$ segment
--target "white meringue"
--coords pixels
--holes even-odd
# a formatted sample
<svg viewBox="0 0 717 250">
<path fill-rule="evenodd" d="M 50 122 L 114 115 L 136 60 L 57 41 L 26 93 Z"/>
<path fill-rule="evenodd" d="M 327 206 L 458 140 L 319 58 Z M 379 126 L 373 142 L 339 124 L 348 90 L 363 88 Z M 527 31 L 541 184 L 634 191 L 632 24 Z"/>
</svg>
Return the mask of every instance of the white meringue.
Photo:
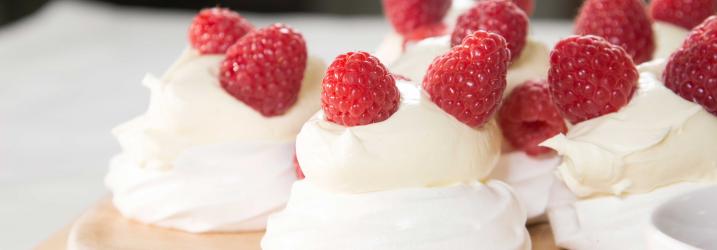
<svg viewBox="0 0 717 250">
<path fill-rule="evenodd" d="M 711 184 L 683 182 L 682 183 L 656 189 L 649 193 L 633 194 L 625 196 L 606 196 L 579 200 L 563 185 L 556 185 L 553 189 L 548 215 L 557 245 L 563 248 L 587 250 L 618 249 L 647 249 L 647 240 L 650 228 L 650 218 L 653 212 L 657 207 L 670 199 L 710 185 Z"/>
<path fill-rule="evenodd" d="M 490 178 L 502 181 L 511 186 L 519 199 L 526 208 L 528 223 L 535 223 L 542 222 L 546 220 L 544 216 L 547 209 L 550 196 L 550 191 L 556 181 L 554 170 L 560 164 L 560 158 L 555 156 L 537 157 L 530 156 L 520 151 L 502 154 L 499 162 L 497 166 L 491 174 Z"/>
<path fill-rule="evenodd" d="M 262 249 L 269 250 L 293 249 L 298 250 L 348 249 L 363 250 L 439 249 L 468 250 L 485 249 L 526 250 L 531 248 L 530 238 L 525 226 L 525 212 L 508 186 L 498 181 L 491 181 L 486 184 L 475 182 L 437 188 L 416 188 L 398 189 L 358 194 L 344 194 L 328 192 L 313 185 L 311 181 L 303 180 L 295 183 L 286 209 L 270 218 L 267 232 L 262 241 Z"/>
<path fill-rule="evenodd" d="M 293 143 L 262 142 L 239 142 L 235 143 L 191 147 L 175 160 L 171 169 L 160 169 L 142 168 L 126 155 L 117 156 L 111 162 L 110 171 L 104 181 L 113 194 L 113 204 L 125 216 L 145 223 L 197 233 L 209 232 L 255 231 L 264 229 L 269 215 L 283 208 L 288 198 L 292 183 L 297 179 L 292 163 L 294 148 Z"/>
</svg>

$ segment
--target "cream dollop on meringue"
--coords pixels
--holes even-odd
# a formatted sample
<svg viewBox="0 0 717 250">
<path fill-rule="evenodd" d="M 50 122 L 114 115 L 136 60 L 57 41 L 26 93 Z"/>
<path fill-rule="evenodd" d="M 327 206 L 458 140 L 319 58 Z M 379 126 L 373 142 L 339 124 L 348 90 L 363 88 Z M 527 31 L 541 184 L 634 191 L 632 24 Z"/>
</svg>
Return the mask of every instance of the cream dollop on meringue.
<svg viewBox="0 0 717 250">
<path fill-rule="evenodd" d="M 404 52 L 392 63 L 388 64 L 389 69 L 392 73 L 404 76 L 416 82 L 422 82 L 425 75 L 430 65 L 436 57 L 440 56 L 446 53 L 450 50 L 450 36 L 442 36 L 424 39 L 415 44 L 407 46 Z M 519 58 L 511 63 L 507 73 L 507 85 L 503 95 L 509 94 L 514 88 L 527 80 L 536 79 L 546 79 L 549 66 L 549 49 L 543 44 L 528 37 L 525 46 Z"/>
<path fill-rule="evenodd" d="M 652 58 L 658 59 L 662 58 L 665 59 L 669 58 L 671 54 L 681 47 L 684 40 L 687 36 L 690 31 L 679 26 L 665 22 L 659 21 L 655 21 L 652 26 L 655 36 L 655 42 L 656 48 Z"/>
<path fill-rule="evenodd" d="M 269 250 L 294 249 L 298 250 L 349 249 L 396 250 L 405 249 L 446 249 L 465 250 L 488 249 L 526 250 L 531 248 L 530 238 L 525 226 L 525 212 L 507 185 L 499 181 L 490 181 L 486 184 L 474 182 L 443 187 L 425 188 L 408 188 L 358 194 L 344 194 L 329 192 L 313 185 L 312 180 L 304 180 L 295 183 L 286 209 L 272 216 L 269 220 L 269 227 L 262 241 L 262 249 Z M 437 170 L 446 165 L 436 165 Z"/>
<path fill-rule="evenodd" d="M 397 112 L 384 121 L 362 126 L 346 127 L 327 121 L 321 111 L 306 123 L 297 138 L 297 157 L 307 179 L 295 183 L 286 209 L 269 217 L 267 231 L 262 241 L 262 248 L 267 250 L 280 249 L 374 249 L 378 250 L 423 249 L 531 249 L 530 238 L 525 227 L 526 212 L 509 186 L 499 181 L 489 180 L 484 184 L 480 181 L 485 179 L 497 163 L 501 147 L 501 135 L 494 119 L 479 128 L 468 127 L 436 106 L 419 85 L 399 79 L 397 86 L 401 95 L 401 102 Z"/>
<path fill-rule="evenodd" d="M 662 59 L 638 66 L 640 76 L 638 89 L 630 102 L 617 112 L 605 115 L 582 122 L 572 127 L 566 135 L 561 134 L 545 141 L 542 145 L 555 149 L 564 159 L 558 168 L 560 177 L 575 194 L 580 197 L 601 194 L 645 193 L 675 183 L 688 181 L 717 183 L 717 117 L 709 113 L 698 104 L 685 100 L 665 87 L 660 79 L 665 64 Z"/>
<path fill-rule="evenodd" d="M 326 190 L 345 193 L 358 193 L 408 187 L 430 187 L 448 185 L 464 181 L 482 180 L 489 175 L 499 158 L 501 146 L 501 134 L 496 122 L 492 120 L 479 128 L 472 128 L 462 123 L 435 105 L 419 86 L 410 82 L 398 81 L 397 85 L 401 94 L 401 102 L 398 111 L 384 121 L 363 126 L 345 127 L 326 120 L 321 110 L 305 124 L 297 138 L 297 155 L 303 171 L 309 180 L 315 185 Z"/>
<path fill-rule="evenodd" d="M 195 50 L 187 50 L 160 80 L 148 74 L 143 82 L 151 91 L 149 108 L 144 114 L 112 130 L 124 151 L 113 159 L 105 183 L 113 194 L 113 203 L 123 215 L 146 223 L 193 232 L 262 230 L 268 215 L 282 208 L 287 200 L 291 185 L 296 179 L 292 164 L 295 137 L 304 121 L 319 109 L 320 86 L 324 65 L 320 60 L 309 57 L 298 101 L 284 115 L 267 118 L 227 93 L 220 85 L 218 78 L 222 55 L 199 55 Z"/>
<path fill-rule="evenodd" d="M 265 117 L 255 110 L 230 95 L 222 88 L 218 79 L 220 64 L 224 57 L 220 55 L 199 55 L 197 51 L 188 48 L 160 80 L 148 74 L 142 83 L 151 90 L 149 107 L 146 113 L 114 129 L 113 132 L 122 147 L 124 153 L 141 167 L 164 169 L 171 168 L 172 162 L 187 149 L 194 146 L 227 143 L 239 140 L 270 140 L 284 142 L 293 141 L 303 122 L 319 109 L 320 93 L 320 85 L 324 70 L 324 66 L 320 59 L 309 57 L 298 100 L 291 109 L 281 116 Z"/>
</svg>

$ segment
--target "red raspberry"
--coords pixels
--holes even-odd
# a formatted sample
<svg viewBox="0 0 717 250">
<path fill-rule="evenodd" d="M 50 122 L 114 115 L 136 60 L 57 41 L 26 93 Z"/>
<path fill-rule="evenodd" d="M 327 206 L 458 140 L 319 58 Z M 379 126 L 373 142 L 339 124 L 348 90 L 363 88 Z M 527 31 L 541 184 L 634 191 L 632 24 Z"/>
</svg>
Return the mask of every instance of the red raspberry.
<svg viewBox="0 0 717 250">
<path fill-rule="evenodd" d="M 629 55 L 620 47 L 612 44 L 600 37 L 594 36 L 572 36 L 558 42 L 550 56 L 550 68 L 548 74 L 548 79 L 552 99 L 565 118 L 572 122 L 576 123 L 616 111 L 628 103 L 632 97 L 637 86 L 638 74 L 637 70 Z"/>
<path fill-rule="evenodd" d="M 687 29 L 691 29 L 702 22 L 703 20 L 717 12 L 717 1 L 713 0 L 652 0 L 649 11 L 653 19 L 668 22 L 682 27 Z"/>
<path fill-rule="evenodd" d="M 702 105 L 709 112 L 717 116 L 717 38 L 709 40 L 700 41 L 687 48 L 682 48 L 672 54 L 663 74 L 665 85 L 674 92 L 685 99 Z"/>
<path fill-rule="evenodd" d="M 487 122 L 500 104 L 506 85 L 506 78 L 507 70 L 510 59 L 510 52 L 507 48 L 505 39 L 498 34 L 482 31 L 478 31 L 466 37 L 461 44 L 455 46 L 447 53 L 434 59 L 423 80 L 423 88 L 430 96 L 432 101 L 446 112 L 471 127 L 478 127 Z"/>
<path fill-rule="evenodd" d="M 578 35 L 592 35 L 601 36 L 611 43 L 623 47 L 633 59 L 633 61 L 637 64 L 651 60 L 655 47 L 653 32 L 650 19 L 647 15 L 642 0 L 587 0 L 581 8 L 580 13 L 576 19 L 576 24 L 575 33 Z"/>
<path fill-rule="evenodd" d="M 491 32 L 501 35 L 506 39 L 512 60 L 519 57 L 525 45 L 527 36 L 529 23 L 527 15 L 516 5 L 510 1 L 496 0 L 488 0 L 480 2 L 458 18 L 456 25 L 451 37 L 451 47 L 461 43 L 464 37 L 479 30 Z"/>
<path fill-rule="evenodd" d="M 322 83 L 322 108 L 328 121 L 349 127 L 365 125 L 384 121 L 397 111 L 399 104 L 400 96 L 393 77 L 378 59 L 366 52 L 348 52 L 337 57 L 328 68 Z"/>
<path fill-rule="evenodd" d="M 404 36 L 409 34 L 421 27 L 441 23 L 451 5 L 451 0 L 383 0 L 383 6 L 384 12 L 396 31 Z"/>
<path fill-rule="evenodd" d="M 254 29 L 252 24 L 235 12 L 224 8 L 215 7 L 201 10 L 194 18 L 189 30 L 189 38 L 191 46 L 196 49 L 202 54 L 220 54 L 225 53 L 227 49 L 243 36 Z"/>
<path fill-rule="evenodd" d="M 511 145 L 516 148 L 524 151 L 529 155 L 535 156 L 553 151 L 548 148 L 537 145 L 543 142 L 543 141 L 560 133 L 565 133 L 567 129 L 565 122 L 555 105 L 551 100 L 548 84 L 545 80 L 532 80 L 524 83 L 515 88 L 509 95 L 501 107 L 498 114 L 498 121 L 504 136 Z"/>
<path fill-rule="evenodd" d="M 305 176 L 298 162 L 297 156 L 298 155 L 294 154 L 293 159 L 293 165 L 295 169 L 296 175 L 299 180 L 305 179 Z"/>
<path fill-rule="evenodd" d="M 699 25 L 692 29 L 688 36 L 683 43 L 682 48 L 687 48 L 692 46 L 692 45 L 700 43 L 706 41 L 713 41 L 717 40 L 717 16 L 711 16 L 706 19 Z"/>
<path fill-rule="evenodd" d="M 226 57 L 222 63 L 220 71 L 220 78 L 221 86 L 230 94 L 267 117 L 283 115 L 297 100 L 307 61 L 307 48 L 302 35 L 293 29 L 283 24 L 275 24 L 266 28 L 259 29 L 246 35 L 228 49 Z"/>
</svg>

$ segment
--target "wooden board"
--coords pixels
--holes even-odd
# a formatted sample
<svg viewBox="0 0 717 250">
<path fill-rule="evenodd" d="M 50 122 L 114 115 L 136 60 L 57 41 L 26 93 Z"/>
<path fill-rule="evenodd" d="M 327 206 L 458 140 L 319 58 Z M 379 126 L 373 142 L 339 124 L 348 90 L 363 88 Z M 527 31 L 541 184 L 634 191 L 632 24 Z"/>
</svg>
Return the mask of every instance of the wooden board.
<svg viewBox="0 0 717 250">
<path fill-rule="evenodd" d="M 160 228 L 142 224 L 122 217 L 112 205 L 110 199 L 104 199 L 98 203 L 75 222 L 71 230 L 66 229 L 59 232 L 49 240 L 40 244 L 36 249 L 42 250 L 67 249 L 68 244 L 75 249 L 105 249 L 128 250 L 161 249 L 231 249 L 260 250 L 259 243 L 263 234 L 262 232 L 228 234 L 230 233 L 200 234 L 192 234 L 174 230 Z M 533 243 L 533 250 L 551 250 L 558 249 L 553 242 L 552 234 L 548 224 L 532 225 L 529 229 Z"/>
<path fill-rule="evenodd" d="M 194 234 L 142 224 L 122 217 L 112 205 L 110 199 L 104 199 L 82 216 L 74 225 L 68 239 L 68 245 L 75 249 L 107 249 L 128 250 L 151 249 L 174 249 L 178 250 L 189 249 L 242 249 L 251 250 L 260 249 L 259 244 L 263 232 L 251 233 L 232 234 L 228 233 Z"/>
</svg>

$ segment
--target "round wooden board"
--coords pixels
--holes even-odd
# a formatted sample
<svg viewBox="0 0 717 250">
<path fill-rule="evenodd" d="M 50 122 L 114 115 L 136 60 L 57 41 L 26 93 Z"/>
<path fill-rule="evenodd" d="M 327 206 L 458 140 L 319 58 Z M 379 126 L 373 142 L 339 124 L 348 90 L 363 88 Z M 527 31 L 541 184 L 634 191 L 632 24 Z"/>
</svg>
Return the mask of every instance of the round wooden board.
<svg viewBox="0 0 717 250">
<path fill-rule="evenodd" d="M 259 245 L 263 232 L 249 233 L 226 233 L 194 234 L 168 229 L 160 228 L 142 224 L 122 217 L 112 205 L 110 199 L 104 199 L 98 203 L 74 223 L 67 241 L 68 250 L 82 249 L 80 250 L 90 249 L 143 250 L 148 249 L 172 249 L 176 250 L 191 249 L 238 249 L 249 250 L 260 249 Z M 553 242 L 552 234 L 548 224 L 540 224 L 529 227 L 533 244 L 533 249 L 540 250 L 549 250 L 558 249 Z"/>
</svg>

